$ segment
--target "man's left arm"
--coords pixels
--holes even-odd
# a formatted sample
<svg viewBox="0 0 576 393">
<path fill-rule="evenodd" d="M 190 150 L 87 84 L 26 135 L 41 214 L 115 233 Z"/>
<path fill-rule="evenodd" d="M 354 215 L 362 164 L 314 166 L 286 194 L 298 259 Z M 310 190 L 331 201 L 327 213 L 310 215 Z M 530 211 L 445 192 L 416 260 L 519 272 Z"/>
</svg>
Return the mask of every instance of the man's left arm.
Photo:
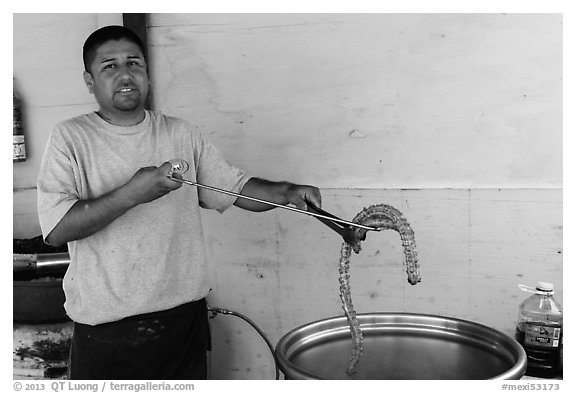
<svg viewBox="0 0 576 393">
<path fill-rule="evenodd" d="M 305 211 L 309 202 L 317 207 L 321 208 L 321 195 L 319 189 L 313 186 L 295 184 L 287 182 L 275 182 L 253 177 L 243 187 L 240 194 L 282 205 L 293 205 Z M 273 208 L 273 206 L 242 198 L 238 198 L 235 202 L 234 205 L 243 209 L 257 212 L 269 210 Z"/>
</svg>

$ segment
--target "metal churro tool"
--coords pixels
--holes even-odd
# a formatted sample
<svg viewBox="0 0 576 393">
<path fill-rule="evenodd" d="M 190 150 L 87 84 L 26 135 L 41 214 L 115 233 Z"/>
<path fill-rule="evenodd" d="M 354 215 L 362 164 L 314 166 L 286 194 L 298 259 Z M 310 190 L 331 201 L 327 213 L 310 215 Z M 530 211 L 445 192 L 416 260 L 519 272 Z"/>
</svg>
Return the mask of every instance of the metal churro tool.
<svg viewBox="0 0 576 393">
<path fill-rule="evenodd" d="M 309 210 L 319 214 L 316 218 L 330 228 L 339 234 L 343 239 L 347 243 L 351 243 L 356 240 L 353 234 L 352 229 L 350 225 L 362 228 L 362 229 L 371 228 L 370 230 L 379 231 L 382 229 L 380 228 L 368 227 L 360 224 L 352 223 L 342 220 L 335 216 L 321 209 L 310 203 L 307 205 Z"/>
<path fill-rule="evenodd" d="M 168 175 L 170 176 L 171 178 L 174 173 L 181 175 L 185 173 L 189 170 L 189 166 L 188 162 L 182 159 L 173 159 L 168 161 L 172 166 L 172 167 Z"/>
<path fill-rule="evenodd" d="M 294 207 L 278 204 L 273 202 L 236 193 L 211 186 L 202 184 L 179 177 L 189 169 L 189 164 L 184 160 L 178 159 L 168 161 L 173 165 L 172 170 L 167 174 L 170 179 L 181 183 L 198 187 L 253 201 L 307 215 L 315 217 L 335 231 L 343 237 L 345 241 L 350 240 L 351 232 L 350 226 L 372 231 L 379 231 L 383 228 L 377 228 L 363 225 L 341 219 L 322 210 L 314 206 L 310 202 L 308 205 L 308 210 L 302 210 Z"/>
</svg>

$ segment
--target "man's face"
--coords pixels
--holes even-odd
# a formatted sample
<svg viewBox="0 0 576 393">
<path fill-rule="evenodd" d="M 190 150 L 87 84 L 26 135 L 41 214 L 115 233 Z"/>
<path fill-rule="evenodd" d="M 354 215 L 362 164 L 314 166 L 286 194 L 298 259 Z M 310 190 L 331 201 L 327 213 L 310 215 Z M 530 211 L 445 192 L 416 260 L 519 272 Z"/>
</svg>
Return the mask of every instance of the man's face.
<svg viewBox="0 0 576 393">
<path fill-rule="evenodd" d="M 100 107 L 101 114 L 113 121 L 119 118 L 124 118 L 139 114 L 143 111 L 149 88 L 149 82 L 144 55 L 137 45 L 127 40 L 122 39 L 109 41 L 103 44 L 97 49 L 95 58 L 90 67 L 90 73 L 84 72 L 84 78 L 89 90 L 95 97 Z"/>
</svg>

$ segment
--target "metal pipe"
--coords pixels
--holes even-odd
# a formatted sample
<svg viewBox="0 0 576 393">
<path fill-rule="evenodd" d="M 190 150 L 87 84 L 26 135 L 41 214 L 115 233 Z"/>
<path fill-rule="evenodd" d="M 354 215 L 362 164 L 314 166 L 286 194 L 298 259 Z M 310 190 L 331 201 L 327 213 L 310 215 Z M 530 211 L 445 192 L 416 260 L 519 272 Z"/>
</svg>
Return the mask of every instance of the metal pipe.
<svg viewBox="0 0 576 393">
<path fill-rule="evenodd" d="M 316 213 L 272 202 L 240 194 L 210 186 L 198 183 L 192 181 L 171 176 L 167 176 L 172 180 L 186 184 L 203 188 L 233 196 L 265 204 L 303 214 L 336 222 L 350 226 L 354 226 L 365 230 L 380 231 L 381 228 L 370 227 L 337 218 L 331 217 Z"/>
<path fill-rule="evenodd" d="M 48 253 L 44 254 L 14 254 L 13 259 L 13 267 L 14 271 L 38 270 L 38 269 L 47 270 L 65 270 L 70 263 L 70 258 L 69 253 Z"/>
</svg>

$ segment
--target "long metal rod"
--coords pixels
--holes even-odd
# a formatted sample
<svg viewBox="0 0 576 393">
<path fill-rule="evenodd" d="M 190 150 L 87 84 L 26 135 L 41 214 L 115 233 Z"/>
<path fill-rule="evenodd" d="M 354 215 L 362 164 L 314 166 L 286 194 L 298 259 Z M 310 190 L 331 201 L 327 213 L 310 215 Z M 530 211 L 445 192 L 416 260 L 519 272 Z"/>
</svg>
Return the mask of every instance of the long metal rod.
<svg viewBox="0 0 576 393">
<path fill-rule="evenodd" d="M 337 218 L 331 217 L 316 213 L 284 205 L 240 194 L 210 186 L 198 183 L 192 181 L 171 176 L 167 176 L 172 180 L 186 184 L 199 187 L 241 198 L 261 203 L 307 215 L 325 219 L 347 225 L 373 231 L 380 231 L 380 228 L 376 228 L 358 224 Z"/>
</svg>

